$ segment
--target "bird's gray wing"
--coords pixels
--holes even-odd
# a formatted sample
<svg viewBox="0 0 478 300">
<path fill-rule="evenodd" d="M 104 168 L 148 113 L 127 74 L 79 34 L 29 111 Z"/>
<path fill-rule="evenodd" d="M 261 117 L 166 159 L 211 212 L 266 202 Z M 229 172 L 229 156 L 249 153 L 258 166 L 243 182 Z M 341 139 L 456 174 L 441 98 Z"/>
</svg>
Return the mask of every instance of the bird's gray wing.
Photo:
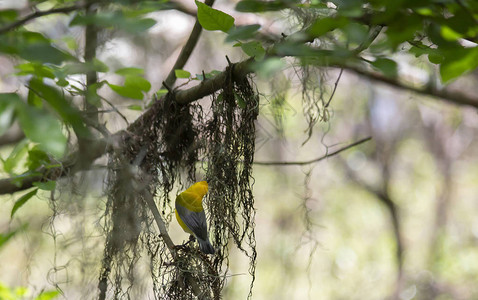
<svg viewBox="0 0 478 300">
<path fill-rule="evenodd" d="M 204 210 L 200 212 L 195 212 L 191 211 L 184 207 L 176 204 L 175 207 L 181 219 L 188 228 L 199 238 L 204 240 L 208 240 L 206 216 Z"/>
</svg>

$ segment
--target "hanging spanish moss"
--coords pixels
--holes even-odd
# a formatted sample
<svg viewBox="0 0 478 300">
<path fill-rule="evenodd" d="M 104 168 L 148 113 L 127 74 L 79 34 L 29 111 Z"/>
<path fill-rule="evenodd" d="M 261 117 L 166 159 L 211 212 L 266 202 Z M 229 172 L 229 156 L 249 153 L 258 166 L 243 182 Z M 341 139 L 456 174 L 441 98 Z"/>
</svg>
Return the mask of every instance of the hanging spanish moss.
<svg viewBox="0 0 478 300">
<path fill-rule="evenodd" d="M 232 79 L 228 77 L 222 91 L 212 104 L 213 116 L 207 125 L 208 138 L 207 149 L 209 160 L 207 171 L 207 178 L 211 186 L 208 205 L 211 216 L 211 224 L 213 239 L 220 249 L 214 259 L 214 266 L 221 272 L 224 260 L 228 258 L 228 242 L 231 237 L 235 244 L 250 260 L 249 271 L 252 277 L 250 296 L 255 276 L 255 267 L 256 255 L 254 229 L 254 199 L 252 193 L 252 167 L 255 145 L 255 128 L 254 121 L 258 115 L 259 100 L 248 79 L 233 83 Z M 225 284 L 223 279 L 221 285 Z"/>
<path fill-rule="evenodd" d="M 140 261 L 148 257 L 154 294 L 157 299 L 219 299 L 226 280 L 229 261 L 229 249 L 235 246 L 250 259 L 249 271 L 252 277 L 250 295 L 255 276 L 256 255 L 254 231 L 254 199 L 252 193 L 252 170 L 255 142 L 255 121 L 258 114 L 258 97 L 251 84 L 249 79 L 232 80 L 232 66 L 226 70 L 228 75 L 220 92 L 212 96 L 211 110 L 206 112 L 199 104 L 179 105 L 174 98 L 174 93 L 170 93 L 152 108 L 154 113 L 141 120 L 141 124 L 123 136 L 121 145 L 110 153 L 107 211 L 104 218 L 104 227 L 107 232 L 107 237 L 99 283 L 100 299 L 113 298 L 137 298 L 142 288 L 136 288 L 135 275 Z M 183 245 L 171 245 L 167 229 L 174 213 L 172 202 L 177 195 L 172 192 L 182 190 L 193 183 L 205 179 L 209 182 L 210 190 L 205 202 L 209 223 L 211 241 L 216 249 L 216 254 L 208 256 L 199 251 L 197 244 L 191 241 Z M 136 132 L 136 128 L 142 128 L 142 132 Z"/>
</svg>

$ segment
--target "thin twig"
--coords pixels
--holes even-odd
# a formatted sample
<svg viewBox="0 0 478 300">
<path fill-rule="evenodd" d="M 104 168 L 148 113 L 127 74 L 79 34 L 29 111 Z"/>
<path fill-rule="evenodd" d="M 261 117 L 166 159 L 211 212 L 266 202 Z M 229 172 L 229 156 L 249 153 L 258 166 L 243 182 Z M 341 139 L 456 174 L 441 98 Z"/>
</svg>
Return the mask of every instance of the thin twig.
<svg viewBox="0 0 478 300">
<path fill-rule="evenodd" d="M 334 85 L 334 88 L 330 97 L 328 101 L 325 106 L 326 109 L 329 105 L 331 101 L 332 100 L 337 88 L 339 82 L 343 72 L 343 67 L 340 71 L 339 75 Z"/>
<path fill-rule="evenodd" d="M 111 105 L 112 110 L 99 110 L 98 113 L 116 112 L 125 122 L 129 127 L 129 123 L 130 124 L 126 117 L 119 111 L 115 105 L 105 98 L 100 96 L 102 100 L 108 104 L 110 107 Z"/>
<path fill-rule="evenodd" d="M 37 11 L 18 20 L 1 28 L 0 29 L 0 35 L 10 31 L 25 24 L 30 21 L 43 16 L 54 14 L 62 14 L 69 13 L 76 10 L 83 8 L 87 5 L 85 4 L 75 4 L 75 5 L 59 8 L 57 8 L 45 11 Z"/>
<path fill-rule="evenodd" d="M 346 146 L 333 152 L 318 158 L 306 161 L 297 161 L 293 162 L 279 161 L 273 161 L 267 162 L 255 161 L 254 164 L 259 165 L 283 165 L 287 166 L 294 165 L 305 165 L 309 164 L 316 163 L 327 158 L 335 155 L 340 153 L 341 152 L 366 142 L 372 139 L 372 137 L 367 137 L 360 140 Z"/>
</svg>

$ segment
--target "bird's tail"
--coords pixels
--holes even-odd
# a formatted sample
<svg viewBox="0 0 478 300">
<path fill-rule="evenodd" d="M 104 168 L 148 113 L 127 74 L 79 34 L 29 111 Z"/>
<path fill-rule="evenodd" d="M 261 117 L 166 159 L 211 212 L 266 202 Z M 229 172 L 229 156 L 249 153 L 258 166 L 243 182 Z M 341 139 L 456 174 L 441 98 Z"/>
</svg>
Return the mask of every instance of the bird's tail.
<svg viewBox="0 0 478 300">
<path fill-rule="evenodd" d="M 213 254 L 215 253 L 215 249 L 214 248 L 210 242 L 209 240 L 205 240 L 198 238 L 197 238 L 199 245 L 201 251 L 206 254 Z"/>
</svg>

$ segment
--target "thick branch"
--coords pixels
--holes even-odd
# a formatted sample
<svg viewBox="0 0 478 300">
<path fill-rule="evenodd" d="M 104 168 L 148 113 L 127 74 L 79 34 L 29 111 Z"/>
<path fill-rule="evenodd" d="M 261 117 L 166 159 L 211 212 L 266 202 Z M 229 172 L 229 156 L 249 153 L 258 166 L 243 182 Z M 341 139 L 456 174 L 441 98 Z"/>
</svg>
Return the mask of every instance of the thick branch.
<svg viewBox="0 0 478 300">
<path fill-rule="evenodd" d="M 316 163 L 327 158 L 338 154 L 343 151 L 344 151 L 361 144 L 368 141 L 372 139 L 372 137 L 367 137 L 348 145 L 333 152 L 318 158 L 306 161 L 297 161 L 293 162 L 277 161 L 264 162 L 258 161 L 254 162 L 254 164 L 259 165 L 264 165 L 268 166 L 273 165 L 281 165 L 285 166 L 300 165 L 298 166 L 305 165 L 315 163 Z"/>
<path fill-rule="evenodd" d="M 59 8 L 57 8 L 45 11 L 37 11 L 29 15 L 25 16 L 25 17 L 5 26 L 0 28 L 0 35 L 10 31 L 21 26 L 34 19 L 48 15 L 55 14 L 65 14 L 82 8 L 86 5 L 84 4 L 78 4 L 77 2 L 77 4 L 70 6 Z"/>
</svg>

